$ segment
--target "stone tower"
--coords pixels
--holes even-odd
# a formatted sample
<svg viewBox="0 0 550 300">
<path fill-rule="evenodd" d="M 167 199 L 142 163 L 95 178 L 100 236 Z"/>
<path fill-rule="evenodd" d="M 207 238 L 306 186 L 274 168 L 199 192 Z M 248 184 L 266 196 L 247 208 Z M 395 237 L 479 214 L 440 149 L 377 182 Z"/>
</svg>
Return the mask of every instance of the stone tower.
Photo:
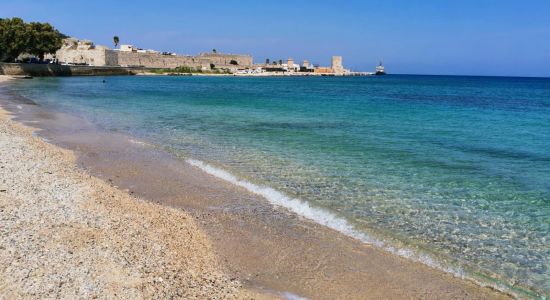
<svg viewBox="0 0 550 300">
<path fill-rule="evenodd" d="M 333 56 L 332 59 L 332 69 L 335 74 L 343 74 L 344 72 L 344 70 L 342 62 L 342 56 Z"/>
<path fill-rule="evenodd" d="M 294 61 L 293 58 L 288 58 L 287 63 L 288 72 L 289 71 L 295 71 L 294 65 Z"/>
</svg>

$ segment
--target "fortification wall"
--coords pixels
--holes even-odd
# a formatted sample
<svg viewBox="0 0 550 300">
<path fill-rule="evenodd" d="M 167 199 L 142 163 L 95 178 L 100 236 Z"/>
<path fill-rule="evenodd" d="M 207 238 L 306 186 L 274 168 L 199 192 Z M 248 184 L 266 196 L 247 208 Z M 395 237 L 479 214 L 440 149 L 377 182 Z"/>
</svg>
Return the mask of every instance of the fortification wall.
<svg viewBox="0 0 550 300">
<path fill-rule="evenodd" d="M 106 62 L 106 51 L 108 50 L 102 49 L 74 50 L 69 50 L 61 49 L 56 52 L 56 56 L 59 62 L 68 63 L 73 63 L 77 64 L 85 63 L 92 66 L 103 66 L 108 65 Z"/>
<path fill-rule="evenodd" d="M 60 63 L 79 64 L 86 64 L 92 66 L 113 66 L 134 67 L 136 66 L 150 68 L 175 68 L 183 66 L 195 68 L 210 69 L 212 64 L 217 68 L 228 68 L 235 69 L 239 67 L 253 67 L 253 58 L 249 55 L 240 55 L 209 53 L 204 53 L 197 56 L 180 56 L 164 55 L 157 53 L 145 53 L 125 51 L 115 51 L 110 49 L 100 48 L 86 49 L 64 48 L 56 51 L 56 57 Z M 237 65 L 230 63 L 233 61 L 237 62 Z"/>
<path fill-rule="evenodd" d="M 198 57 L 204 58 L 209 60 L 213 64 L 217 67 L 236 67 L 230 62 L 233 60 L 237 62 L 239 67 L 252 67 L 253 63 L 253 59 L 252 56 L 248 55 L 223 54 L 211 53 L 201 53 Z"/>
<path fill-rule="evenodd" d="M 105 57 L 104 62 L 105 60 L 105 66 L 119 66 L 118 59 L 118 51 L 109 50 L 105 50 Z"/>
<path fill-rule="evenodd" d="M 118 51 L 118 65 L 123 66 L 141 66 L 151 68 L 175 68 L 183 66 L 198 68 L 210 68 L 210 64 L 209 60 L 197 57 L 189 56 L 179 56 L 165 55 L 153 53 L 142 53 L 132 52 Z"/>
</svg>

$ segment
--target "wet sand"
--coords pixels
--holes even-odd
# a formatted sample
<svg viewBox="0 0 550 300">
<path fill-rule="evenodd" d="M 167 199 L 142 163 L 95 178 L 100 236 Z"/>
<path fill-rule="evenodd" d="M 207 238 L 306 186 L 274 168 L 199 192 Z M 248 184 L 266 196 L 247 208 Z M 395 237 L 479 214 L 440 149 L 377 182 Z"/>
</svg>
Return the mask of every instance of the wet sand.
<svg viewBox="0 0 550 300">
<path fill-rule="evenodd" d="M 500 299 L 508 296 L 489 288 L 480 287 L 474 283 L 388 253 L 303 218 L 282 208 L 274 207 L 262 198 L 207 174 L 162 150 L 128 136 L 114 132 L 105 132 L 86 122 L 73 116 L 44 110 L 34 105 L 25 104 L 25 99 L 12 99 L 12 101 L 0 101 L 1 105 L 16 113 L 18 121 L 42 129 L 39 135 L 64 148 L 74 151 L 79 166 L 86 171 L 123 191 L 166 206 L 185 210 L 195 221 L 201 231 L 206 233 L 212 245 L 213 255 L 222 263 L 225 270 L 250 290 L 259 291 L 268 295 L 305 297 L 313 299 L 386 299 L 418 298 L 427 299 Z"/>
</svg>

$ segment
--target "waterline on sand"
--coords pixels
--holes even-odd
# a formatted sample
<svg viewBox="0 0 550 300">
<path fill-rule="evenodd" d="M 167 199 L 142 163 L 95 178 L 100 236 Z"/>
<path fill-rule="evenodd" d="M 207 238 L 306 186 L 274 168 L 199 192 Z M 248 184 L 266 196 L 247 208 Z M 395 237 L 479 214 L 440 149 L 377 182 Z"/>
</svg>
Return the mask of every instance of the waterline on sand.
<svg viewBox="0 0 550 300">
<path fill-rule="evenodd" d="M 510 288 L 518 286 L 544 293 L 547 288 L 547 231 L 547 176 L 550 169 L 540 162 L 546 160 L 547 110 L 546 82 L 541 80 L 390 76 L 383 78 L 256 79 L 168 78 L 111 78 L 106 86 L 95 78 L 42 79 L 14 84 L 14 94 L 33 99 L 42 107 L 75 115 L 108 132 L 127 134 L 132 138 L 128 147 L 145 146 L 134 141 L 143 140 L 180 158 L 193 158 L 233 174 L 236 180 L 253 183 L 262 193 L 245 193 L 245 205 L 268 207 L 282 200 L 305 218 L 290 217 L 339 236 L 339 240 L 353 243 L 371 252 L 384 247 L 402 256 L 425 254 L 441 265 L 464 269 L 466 273 L 491 282 L 508 282 Z M 363 247 L 358 240 L 364 240 L 378 247 Z M 332 228 L 356 239 L 348 239 L 328 228 Z M 78 93 L 84 88 L 93 89 L 94 93 Z M 177 172 L 193 168 L 187 164 Z M 261 202 L 263 196 L 276 199 Z M 76 130 L 68 125 L 70 134 Z"/>
<path fill-rule="evenodd" d="M 337 231 L 349 237 L 359 240 L 364 243 L 375 246 L 396 255 L 419 262 L 429 266 L 452 274 L 457 277 L 464 279 L 468 277 L 461 268 L 446 266 L 428 255 L 420 254 L 413 250 L 408 248 L 400 248 L 390 245 L 386 242 L 375 238 L 364 232 L 359 231 L 345 219 L 334 214 L 322 208 L 312 206 L 308 203 L 302 200 L 290 197 L 281 192 L 269 187 L 257 185 L 237 177 L 229 172 L 198 160 L 194 159 L 186 159 L 187 163 L 198 168 L 206 173 L 230 183 L 243 188 L 249 192 L 261 196 L 275 206 L 283 207 L 300 216 Z"/>
<path fill-rule="evenodd" d="M 387 241 L 375 238 L 368 234 L 358 230 L 349 222 L 344 218 L 337 215 L 323 208 L 311 206 L 308 202 L 296 198 L 290 197 L 281 192 L 270 187 L 258 185 L 248 181 L 241 179 L 229 172 L 220 168 L 211 165 L 199 160 L 189 158 L 184 161 L 193 166 L 208 174 L 239 187 L 243 188 L 247 191 L 260 196 L 267 200 L 272 205 L 285 208 L 294 213 L 300 216 L 327 227 L 366 244 L 374 246 L 387 252 L 407 259 L 421 263 L 435 269 L 443 271 L 461 279 L 470 280 L 483 287 L 489 287 L 502 292 L 515 296 L 533 296 L 530 292 L 485 275 L 479 274 L 476 275 L 460 267 L 448 265 L 430 255 L 407 247 L 393 245 Z"/>
</svg>

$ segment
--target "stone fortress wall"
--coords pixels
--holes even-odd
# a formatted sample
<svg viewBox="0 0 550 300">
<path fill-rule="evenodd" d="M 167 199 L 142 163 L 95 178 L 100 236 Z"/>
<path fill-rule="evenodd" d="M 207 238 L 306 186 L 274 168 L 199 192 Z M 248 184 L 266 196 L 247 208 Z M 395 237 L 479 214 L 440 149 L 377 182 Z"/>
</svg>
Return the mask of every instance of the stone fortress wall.
<svg viewBox="0 0 550 300">
<path fill-rule="evenodd" d="M 163 53 L 153 50 L 143 50 L 130 45 L 121 45 L 119 49 L 114 50 L 107 47 L 94 45 L 90 40 L 64 39 L 62 48 L 56 52 L 55 59 L 62 64 L 95 66 L 102 67 L 118 67 L 134 69 L 145 68 L 159 68 L 174 69 L 180 67 L 187 67 L 204 70 L 219 69 L 228 70 L 232 73 L 247 74 L 269 72 L 286 72 L 292 75 L 304 72 L 309 74 L 337 76 L 348 75 L 361 75 L 361 73 L 353 72 L 344 68 L 342 56 L 333 56 L 331 67 L 312 67 L 306 60 L 303 65 L 310 71 L 301 71 L 299 65 L 295 64 L 293 59 L 289 58 L 286 64 L 254 64 L 252 55 L 223 54 L 215 51 L 194 56 L 186 55 L 176 55 L 169 53 Z"/>
<path fill-rule="evenodd" d="M 238 66 L 247 67 L 253 67 L 253 60 L 252 56 L 248 55 L 223 54 L 217 53 L 202 53 L 197 56 L 199 58 L 206 59 L 216 66 L 225 66 L 223 67 L 236 66 L 230 63 L 234 61 L 238 63 Z"/>
<path fill-rule="evenodd" d="M 243 68 L 247 68 L 253 66 L 253 58 L 249 55 L 241 55 L 214 53 L 203 53 L 197 56 L 166 55 L 156 52 L 149 52 L 127 51 L 113 50 L 103 46 L 95 46 L 91 41 L 71 39 L 64 39 L 62 48 L 56 52 L 55 57 L 60 63 L 75 64 L 84 64 L 92 66 L 113 66 L 134 67 L 157 68 L 175 68 L 184 66 L 188 67 L 205 69 L 217 68 L 228 68 L 232 69 Z"/>
<path fill-rule="evenodd" d="M 156 53 L 144 53 L 121 51 L 116 51 L 110 50 L 108 55 L 112 55 L 117 61 L 116 65 L 125 66 L 140 66 L 152 68 L 175 68 L 183 66 L 195 68 L 203 68 L 210 69 L 210 62 L 207 60 L 192 56 L 182 56 L 164 55 Z"/>
<path fill-rule="evenodd" d="M 96 46 L 90 41 L 78 41 L 74 39 L 65 39 L 63 42 L 62 48 L 56 52 L 56 57 L 58 61 L 62 63 L 79 64 L 85 64 L 93 66 L 106 66 L 110 62 L 112 62 L 111 59 L 107 58 L 106 53 L 107 47 Z"/>
</svg>

